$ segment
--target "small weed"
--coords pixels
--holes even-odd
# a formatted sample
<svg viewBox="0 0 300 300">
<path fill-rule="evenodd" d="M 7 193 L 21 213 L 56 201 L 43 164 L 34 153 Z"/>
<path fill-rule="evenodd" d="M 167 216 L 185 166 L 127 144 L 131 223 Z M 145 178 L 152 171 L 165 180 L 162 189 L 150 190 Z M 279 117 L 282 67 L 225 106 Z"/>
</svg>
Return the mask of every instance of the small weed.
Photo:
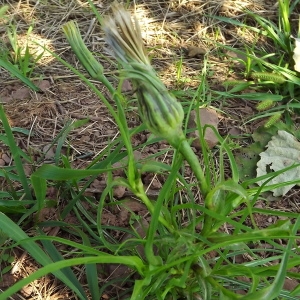
<svg viewBox="0 0 300 300">
<path fill-rule="evenodd" d="M 290 20 L 296 5 L 299 1 L 295 1 L 291 3 L 287 0 L 278 1 L 278 22 L 277 24 L 269 20 L 250 11 L 246 10 L 245 14 L 254 20 L 259 24 L 259 28 L 251 26 L 241 22 L 222 17 L 213 17 L 217 19 L 254 32 L 259 37 L 264 37 L 266 46 L 261 46 L 262 42 L 255 42 L 251 45 L 245 44 L 244 51 L 230 47 L 219 45 L 225 49 L 238 53 L 236 54 L 245 58 L 237 60 L 245 67 L 244 76 L 247 81 L 243 85 L 239 84 L 229 92 L 234 93 L 243 91 L 243 87 L 254 91 L 259 92 L 255 100 L 264 102 L 267 101 L 273 101 L 272 106 L 270 103 L 271 112 L 279 116 L 279 114 L 286 117 L 292 113 L 298 113 L 300 106 L 299 100 L 300 94 L 300 80 L 296 71 L 294 71 L 293 50 L 293 39 L 290 37 L 299 35 L 298 29 L 293 30 Z M 260 112 L 260 117 L 265 118 L 265 112 Z M 263 92 L 268 89 L 268 93 Z M 248 95 L 243 94 L 243 97 Z M 263 110 L 268 112 L 268 109 Z M 264 104 L 257 104 L 259 106 Z"/>
<path fill-rule="evenodd" d="M 31 33 L 33 29 L 33 25 L 29 26 L 24 43 L 24 45 L 20 45 L 20 40 L 17 33 L 17 28 L 12 22 L 7 31 L 7 33 L 12 51 L 10 54 L 11 60 L 14 65 L 24 77 L 30 77 L 36 66 L 36 65 L 43 55 L 43 51 L 36 57 L 32 52 L 29 47 L 28 42 Z"/>
<path fill-rule="evenodd" d="M 0 44 L 0 66 L 9 71 L 11 75 L 16 77 L 32 89 L 38 92 L 39 88 L 32 83 L 29 78 L 35 67 L 37 62 L 42 56 L 42 54 L 38 55 L 35 59 L 30 52 L 27 43 L 25 47 L 18 46 L 18 39 L 16 27 L 12 23 L 7 31 L 10 43 L 14 53 L 11 53 L 6 45 L 2 41 Z M 6 21 L 5 15 L 8 10 L 8 6 L 3 6 L 0 10 L 0 19 L 2 18 Z M 27 33 L 27 38 L 32 30 L 32 26 L 30 26 Z"/>
</svg>

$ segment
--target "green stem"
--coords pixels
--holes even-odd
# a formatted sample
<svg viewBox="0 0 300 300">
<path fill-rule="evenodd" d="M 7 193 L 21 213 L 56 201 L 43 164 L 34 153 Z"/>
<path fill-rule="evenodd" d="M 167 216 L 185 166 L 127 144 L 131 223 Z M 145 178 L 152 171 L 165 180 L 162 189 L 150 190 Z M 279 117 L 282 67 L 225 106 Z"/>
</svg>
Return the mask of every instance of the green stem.
<svg viewBox="0 0 300 300">
<path fill-rule="evenodd" d="M 144 188 L 139 188 L 141 184 L 137 184 L 137 189 L 139 190 L 134 191 L 136 196 L 144 203 L 151 214 L 152 216 L 154 212 L 154 207 L 153 205 L 146 194 L 144 190 Z M 158 218 L 159 222 L 163 225 L 172 233 L 174 232 L 174 228 L 160 215 Z"/>
<path fill-rule="evenodd" d="M 180 143 L 179 146 L 176 147 L 184 157 L 189 164 L 199 182 L 199 186 L 204 198 L 205 198 L 208 193 L 208 185 L 198 158 L 192 149 L 185 137 Z"/>
</svg>

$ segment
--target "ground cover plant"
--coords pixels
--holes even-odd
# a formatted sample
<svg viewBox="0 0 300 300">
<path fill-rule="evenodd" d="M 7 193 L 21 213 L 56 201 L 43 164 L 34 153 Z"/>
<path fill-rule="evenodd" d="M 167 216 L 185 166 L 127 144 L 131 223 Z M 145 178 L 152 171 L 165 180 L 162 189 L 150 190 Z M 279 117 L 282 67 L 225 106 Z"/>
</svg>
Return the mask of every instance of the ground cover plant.
<svg viewBox="0 0 300 300">
<path fill-rule="evenodd" d="M 6 29 L 2 33 L 8 52 L 0 59 L 15 65 L 15 73 L 2 64 L 7 71 L 1 79 L 5 84 L 0 96 L 3 103 L 0 110 L 2 151 L 1 160 L 0 238 L 1 266 L 0 299 L 152 299 L 299 299 L 298 202 L 297 189 L 299 160 L 298 121 L 298 74 L 294 67 L 293 36 L 297 38 L 298 1 L 284 1 L 263 3 L 256 1 L 229 2 L 200 1 L 151 3 L 147 2 L 117 4 L 91 1 L 29 4 L 9 3 L 4 24 L 13 19 L 16 25 L 13 38 Z M 30 47 L 25 47 L 24 58 L 14 42 L 22 33 L 27 37 L 30 26 L 55 42 L 49 48 L 39 40 L 32 43 L 44 49 L 33 66 L 22 68 L 23 61 L 28 61 Z M 21 86 L 19 82 L 27 79 L 43 92 L 37 93 Z M 28 21 L 33 14 L 37 17 L 34 24 Z M 258 177 L 257 167 L 264 169 Z M 283 163 L 275 167 L 274 161 Z"/>
</svg>

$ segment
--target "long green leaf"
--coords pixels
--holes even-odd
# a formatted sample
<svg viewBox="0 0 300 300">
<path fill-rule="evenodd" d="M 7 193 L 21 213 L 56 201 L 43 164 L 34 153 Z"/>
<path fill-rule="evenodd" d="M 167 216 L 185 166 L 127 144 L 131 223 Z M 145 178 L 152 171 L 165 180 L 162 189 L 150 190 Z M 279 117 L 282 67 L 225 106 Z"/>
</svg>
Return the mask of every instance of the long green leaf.
<svg viewBox="0 0 300 300">
<path fill-rule="evenodd" d="M 53 262 L 37 244 L 29 239 L 29 236 L 17 225 L 9 218 L 7 216 L 0 212 L 0 227 L 3 232 L 9 237 L 16 242 L 20 243 L 21 246 L 39 263 L 45 267 L 42 269 L 47 269 Z M 77 294 L 80 299 L 86 300 L 88 298 L 82 292 L 78 290 L 76 286 L 72 283 L 68 277 L 66 277 L 58 268 L 52 271 L 54 275 L 68 286 Z M 18 284 L 14 286 L 5 292 L 0 295 L 0 300 L 5 300 L 9 297 L 4 293 L 8 293 L 8 295 L 13 295 L 8 291 L 12 289 L 14 294 L 16 292 L 24 286 L 22 282 L 18 282 Z M 31 282 L 31 278 L 29 281 L 27 279 L 27 284 Z"/>
<path fill-rule="evenodd" d="M 104 255 L 102 256 L 77 258 L 56 262 L 46 266 L 33 273 L 27 277 L 17 282 L 16 284 L 9 288 L 0 295 L 0 300 L 5 300 L 9 297 L 15 293 L 24 286 L 43 276 L 47 275 L 49 272 L 54 274 L 60 269 L 76 265 L 91 264 L 109 263 L 118 264 L 124 264 L 137 269 L 141 273 L 144 266 L 142 262 L 138 257 L 134 256 L 130 256 L 126 257 L 122 256 L 112 256 Z"/>
<path fill-rule="evenodd" d="M 52 165 L 43 165 L 43 166 L 39 168 L 36 172 L 33 173 L 31 177 L 38 177 L 43 178 L 49 180 L 61 181 L 66 180 L 80 179 L 88 176 L 100 174 L 113 170 L 114 169 L 92 169 L 84 170 L 66 169 L 62 168 Z"/>
<path fill-rule="evenodd" d="M 252 293 L 248 295 L 243 298 L 245 300 L 250 300 L 255 299 L 259 300 L 270 299 L 274 299 L 279 296 L 284 284 L 286 277 L 287 267 L 289 258 L 291 255 L 291 249 L 294 242 L 294 240 L 293 239 L 289 239 L 288 243 L 281 262 L 280 266 L 273 282 L 271 285 L 259 291 Z M 295 225 L 294 224 L 292 235 L 296 236 L 298 229 L 299 231 L 300 221 L 300 217 L 298 217 L 298 218 Z"/>
<path fill-rule="evenodd" d="M 8 61 L 6 61 L 0 58 L 0 66 L 4 68 L 8 71 L 14 76 L 16 77 L 33 90 L 36 91 L 38 91 L 41 90 L 26 77 L 21 73 L 20 72 L 13 64 Z"/>
<path fill-rule="evenodd" d="M 5 132 L 7 136 L 8 144 L 12 154 L 15 164 L 15 166 L 19 176 L 19 178 L 25 193 L 27 201 L 28 200 L 32 199 L 31 192 L 28 183 L 27 179 L 21 159 L 20 155 L 19 148 L 16 143 L 10 126 L 7 118 L 5 114 L 3 106 L 1 104 L 0 109 L 0 119 L 4 128 Z"/>
<path fill-rule="evenodd" d="M 42 243 L 44 247 L 47 251 L 49 255 L 52 259 L 55 262 L 64 260 L 63 256 L 61 255 L 51 241 L 47 240 L 42 240 Z M 74 285 L 82 294 L 85 294 L 83 289 L 82 286 L 78 280 L 70 267 L 66 267 L 66 268 L 61 269 L 61 271 Z"/>
</svg>

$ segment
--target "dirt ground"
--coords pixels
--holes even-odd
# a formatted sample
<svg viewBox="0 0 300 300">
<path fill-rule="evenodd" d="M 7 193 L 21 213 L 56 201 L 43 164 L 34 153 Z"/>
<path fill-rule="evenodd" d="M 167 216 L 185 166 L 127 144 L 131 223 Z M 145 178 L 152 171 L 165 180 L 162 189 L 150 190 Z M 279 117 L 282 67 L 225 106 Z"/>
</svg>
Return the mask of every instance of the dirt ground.
<svg viewBox="0 0 300 300">
<path fill-rule="evenodd" d="M 277 1 L 248 0 L 242 1 L 232 0 L 146 1 L 137 0 L 136 5 L 136 14 L 142 29 L 144 41 L 152 59 L 154 67 L 169 89 L 186 91 L 184 101 L 189 101 L 192 96 L 191 92 L 197 88 L 203 64 L 203 56 L 208 55 L 209 67 L 208 84 L 215 89 L 224 89 L 222 82 L 227 79 L 240 79 L 240 66 L 234 65 L 222 50 L 216 47 L 216 42 L 237 47 L 253 42 L 251 34 L 241 34 L 240 29 L 213 19 L 211 15 L 225 16 L 244 21 L 243 7 L 275 20 L 277 16 Z M 73 168 L 83 168 L 100 153 L 105 147 L 119 136 L 118 129 L 104 105 L 72 72 L 52 57 L 49 53 L 45 52 L 37 64 L 31 77 L 42 92 L 33 92 L 12 77 L 2 68 L 0 75 L 0 97 L 12 127 L 27 129 L 30 134 L 15 133 L 16 138 L 20 147 L 35 158 L 37 166 L 27 165 L 26 170 L 28 176 L 39 165 L 53 162 L 56 148 L 52 144 L 53 140 L 69 122 L 89 118 L 88 122 L 82 126 L 70 131 L 64 151 L 70 150 L 71 164 Z M 105 73 L 117 87 L 118 83 L 115 76 L 116 67 L 113 62 L 102 57 L 107 56 L 112 60 L 112 55 L 104 41 L 103 33 L 93 14 L 88 8 L 87 1 L 24 1 L 0 0 L 0 4 L 10 4 L 9 19 L 15 19 L 20 44 L 25 38 L 28 27 L 33 24 L 30 46 L 34 53 L 42 50 L 33 41 L 43 44 L 78 69 L 82 69 L 63 35 L 61 26 L 68 21 L 76 20 L 88 48 L 93 51 L 103 65 Z M 240 135 L 250 133 L 260 124 L 253 123 L 245 125 L 245 121 L 256 113 L 254 103 L 236 99 L 211 104 L 218 112 L 219 132 L 225 137 L 232 129 Z M 68 290 L 49 276 L 23 289 L 14 299 L 74 299 Z M 4 280 L 0 284 L 0 289 L 4 289 L 38 268 L 22 249 L 16 249 L 14 253 L 18 260 L 11 275 L 3 276 Z M 292 190 L 283 201 L 270 202 L 270 207 L 287 211 L 299 212 L 297 191 Z M 129 226 L 128 208 L 117 211 L 107 211 L 102 222 L 120 226 Z M 143 179 L 149 190 L 149 195 L 154 197 L 158 194 L 163 179 L 151 174 Z M 164 142 L 160 142 L 136 153 L 141 159 L 169 146 Z M 87 192 L 97 198 L 105 186 L 105 178 L 100 177 L 91 184 Z M 140 202 L 129 200 L 128 206 L 147 221 L 147 210 Z M 93 1 L 101 15 L 109 14 L 111 1 Z M 1 150 L 0 166 L 10 165 L 12 156 L 3 144 Z M 46 209 L 41 217 L 41 221 L 60 218 L 56 209 Z M 128 114 L 128 121 L 130 128 L 140 123 L 136 110 L 131 110 Z M 124 189 L 119 188 L 114 191 L 114 196 L 118 199 L 130 198 L 130 193 Z M 136 146 L 144 142 L 149 134 L 145 132 L 136 136 L 132 142 Z M 4 44 L 10 49 L 5 26 L 0 26 L 0 34 Z M 133 98 L 132 86 L 126 81 L 121 90 Z M 271 218 L 267 219 L 256 219 L 259 226 L 264 227 L 276 221 Z M 178 64 L 182 60 L 181 73 L 183 80 L 177 81 Z M 49 189 L 48 197 L 56 197 L 57 190 Z M 109 95 L 99 83 L 95 83 L 108 99 Z M 76 218 L 71 214 L 66 221 L 76 224 Z M 61 235 L 52 228 L 50 234 Z M 108 270 L 116 275 L 120 274 L 115 270 Z M 110 299 L 108 295 L 104 295 L 102 299 Z M 291 282 L 292 288 L 298 282 Z M 115 176 L 123 176 L 121 172 Z"/>
</svg>

